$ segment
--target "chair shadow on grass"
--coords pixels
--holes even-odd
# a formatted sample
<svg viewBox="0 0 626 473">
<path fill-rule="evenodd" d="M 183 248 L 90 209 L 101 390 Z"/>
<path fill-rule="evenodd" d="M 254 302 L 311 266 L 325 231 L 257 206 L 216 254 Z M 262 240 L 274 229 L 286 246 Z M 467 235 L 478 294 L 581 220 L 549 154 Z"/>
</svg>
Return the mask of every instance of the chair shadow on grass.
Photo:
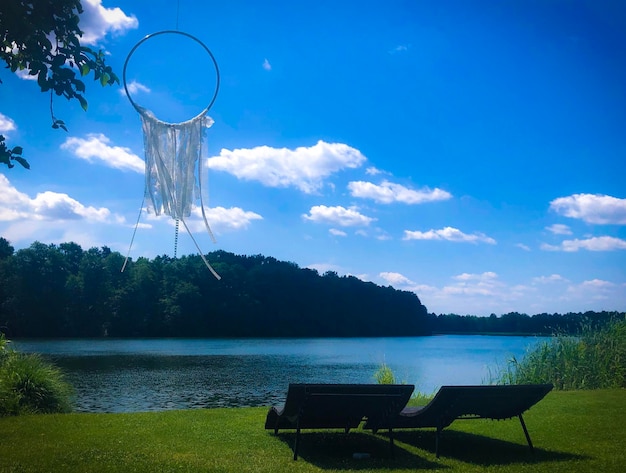
<svg viewBox="0 0 626 473">
<path fill-rule="evenodd" d="M 447 429 L 442 432 L 439 444 L 440 459 L 448 458 L 482 466 L 524 464 L 528 464 L 588 459 L 587 456 L 551 450 L 535 444 L 533 452 L 526 443 L 515 443 L 481 435 L 462 432 L 451 429 Z M 393 433 L 397 444 L 405 444 L 429 452 L 434 456 L 435 452 L 436 434 L 434 430 L 426 429 L 398 431 Z M 387 441 L 386 435 L 382 434 L 380 436 Z"/>
<path fill-rule="evenodd" d="M 303 431 L 300 436 L 300 443 L 298 451 L 298 460 L 313 464 L 322 469 L 349 470 L 376 469 L 436 469 L 447 468 L 440 464 L 427 459 L 405 449 L 401 445 L 395 444 L 392 455 L 388 437 L 357 430 L 346 433 L 334 430 L 330 431 Z M 289 450 L 285 452 L 291 460 L 296 436 L 294 432 L 279 432 L 275 437 L 272 432 L 272 436 L 288 445 Z M 354 453 L 368 453 L 368 458 L 353 458 Z"/>
</svg>

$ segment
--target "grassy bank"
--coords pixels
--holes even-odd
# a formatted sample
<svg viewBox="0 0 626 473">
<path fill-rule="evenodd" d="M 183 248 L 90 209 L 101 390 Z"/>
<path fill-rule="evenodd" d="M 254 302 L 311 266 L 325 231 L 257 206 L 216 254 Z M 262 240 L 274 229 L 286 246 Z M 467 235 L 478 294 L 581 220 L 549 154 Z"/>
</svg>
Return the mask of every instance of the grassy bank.
<svg viewBox="0 0 626 473">
<path fill-rule="evenodd" d="M 387 439 L 357 430 L 346 435 L 339 431 L 307 432 L 303 434 L 299 461 L 293 462 L 291 450 L 294 436 L 291 432 L 277 436 L 263 429 L 266 408 L 216 409 L 124 414 L 50 414 L 0 418 L 0 472 L 289 472 L 344 471 L 401 472 L 422 469 L 465 472 L 478 471 L 519 472 L 619 472 L 626 466 L 626 424 L 622 421 L 626 416 L 626 391 L 621 389 L 608 390 L 552 392 L 524 416 L 536 449 L 535 454 L 530 454 L 518 421 L 458 421 L 445 431 L 441 446 L 441 458 L 436 460 L 434 452 L 434 432 L 430 430 L 398 432 L 395 458 L 389 458 Z M 354 452 L 369 452 L 372 458 L 358 460 L 351 457 Z"/>
</svg>

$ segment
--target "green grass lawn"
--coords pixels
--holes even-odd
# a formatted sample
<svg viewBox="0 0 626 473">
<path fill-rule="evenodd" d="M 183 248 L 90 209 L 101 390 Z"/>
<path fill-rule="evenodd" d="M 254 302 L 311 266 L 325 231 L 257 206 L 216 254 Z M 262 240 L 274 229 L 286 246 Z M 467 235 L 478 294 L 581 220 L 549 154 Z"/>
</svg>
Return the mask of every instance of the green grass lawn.
<svg viewBox="0 0 626 473">
<path fill-rule="evenodd" d="M 400 472 L 416 470 L 525 472 L 626 472 L 626 390 L 552 392 L 523 416 L 535 446 L 535 454 L 530 453 L 518 420 L 498 421 L 457 421 L 444 431 L 440 447 L 441 458 L 437 459 L 434 453 L 434 430 L 397 431 L 395 457 L 389 457 L 388 438 L 358 430 L 345 434 L 339 431 L 303 431 L 299 461 L 292 461 L 293 432 L 276 435 L 264 429 L 266 408 L 213 409 L 123 414 L 52 414 L 0 418 L 0 472 L 319 472 L 371 471 L 376 472 Z M 370 453 L 369 459 L 353 459 L 354 452 Z"/>
</svg>

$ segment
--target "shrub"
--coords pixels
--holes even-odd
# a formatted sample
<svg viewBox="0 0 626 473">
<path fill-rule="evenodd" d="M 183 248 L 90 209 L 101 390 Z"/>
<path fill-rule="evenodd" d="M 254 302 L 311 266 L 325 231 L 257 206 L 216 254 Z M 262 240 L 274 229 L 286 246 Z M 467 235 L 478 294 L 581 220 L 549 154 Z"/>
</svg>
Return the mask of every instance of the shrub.
<svg viewBox="0 0 626 473">
<path fill-rule="evenodd" d="M 498 382 L 506 384 L 553 383 L 556 389 L 590 389 L 626 387 L 626 320 L 614 320 L 605 327 L 597 330 L 586 327 L 578 337 L 558 335 L 534 348 L 520 361 L 514 358 L 509 361 L 505 369 L 501 370 L 497 378 Z"/>
<path fill-rule="evenodd" d="M 2 337 L 0 341 L 0 416 L 36 413 L 70 412 L 72 406 L 73 390 L 70 384 L 66 382 L 63 373 L 56 367 L 42 359 L 38 354 L 25 354 L 8 350 L 6 346 L 6 340 Z"/>
</svg>

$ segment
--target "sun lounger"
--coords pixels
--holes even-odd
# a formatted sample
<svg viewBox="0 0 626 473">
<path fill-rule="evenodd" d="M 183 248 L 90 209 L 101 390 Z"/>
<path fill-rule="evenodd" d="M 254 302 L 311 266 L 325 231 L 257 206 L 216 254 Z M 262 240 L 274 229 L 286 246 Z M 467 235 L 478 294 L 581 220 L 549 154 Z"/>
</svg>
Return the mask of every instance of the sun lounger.
<svg viewBox="0 0 626 473">
<path fill-rule="evenodd" d="M 343 429 L 346 433 L 355 428 L 365 419 L 377 429 L 390 429 L 390 446 L 393 450 L 393 438 L 390 424 L 399 414 L 408 401 L 414 389 L 414 385 L 350 384 L 290 384 L 283 408 L 272 407 L 267 414 L 265 428 L 273 430 L 277 434 L 279 430 L 289 429 L 296 430 L 293 460 L 297 460 L 301 429 Z"/>
<path fill-rule="evenodd" d="M 539 401 L 553 388 L 552 384 L 540 384 L 536 385 L 495 385 L 473 386 L 442 386 L 430 403 L 423 407 L 405 407 L 392 423 L 391 428 L 396 429 L 419 428 L 436 428 L 436 456 L 439 457 L 439 443 L 441 431 L 457 419 L 491 419 L 498 420 L 518 417 L 521 424 L 529 446 L 532 452 L 533 446 L 523 418 L 522 414 Z M 376 425 L 367 423 L 363 428 L 377 431 Z"/>
</svg>

